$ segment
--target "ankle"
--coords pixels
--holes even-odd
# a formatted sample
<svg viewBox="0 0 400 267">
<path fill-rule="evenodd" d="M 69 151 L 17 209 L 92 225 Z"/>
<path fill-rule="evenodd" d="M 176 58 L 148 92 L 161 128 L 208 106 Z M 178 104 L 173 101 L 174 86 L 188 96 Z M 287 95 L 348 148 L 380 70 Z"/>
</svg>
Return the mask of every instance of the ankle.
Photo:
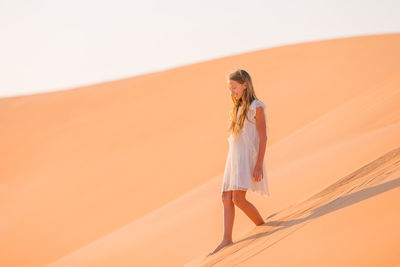
<svg viewBox="0 0 400 267">
<path fill-rule="evenodd" d="M 232 237 L 223 237 L 223 241 L 228 242 L 232 242 Z"/>
</svg>

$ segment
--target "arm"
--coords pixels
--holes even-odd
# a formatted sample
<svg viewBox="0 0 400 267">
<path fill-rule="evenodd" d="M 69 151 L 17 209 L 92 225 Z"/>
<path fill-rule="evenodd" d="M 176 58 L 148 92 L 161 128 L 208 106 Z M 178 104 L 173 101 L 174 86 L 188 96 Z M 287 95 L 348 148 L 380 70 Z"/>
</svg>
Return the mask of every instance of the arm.
<svg viewBox="0 0 400 267">
<path fill-rule="evenodd" d="M 262 163 L 263 163 L 267 140 L 266 129 L 266 121 L 264 111 L 262 107 L 257 107 L 256 110 L 256 124 L 257 130 L 259 137 L 259 151 L 256 166 L 262 167 Z"/>
</svg>

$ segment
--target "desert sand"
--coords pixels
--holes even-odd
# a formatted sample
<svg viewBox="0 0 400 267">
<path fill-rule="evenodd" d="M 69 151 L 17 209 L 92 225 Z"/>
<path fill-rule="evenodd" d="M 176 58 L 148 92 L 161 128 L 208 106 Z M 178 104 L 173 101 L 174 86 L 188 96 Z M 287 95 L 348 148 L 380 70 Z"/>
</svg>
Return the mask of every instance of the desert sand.
<svg viewBox="0 0 400 267">
<path fill-rule="evenodd" d="M 0 99 L 0 152 L 1 160 L 0 215 L 0 266 L 367 266 L 400 266 L 400 254 L 400 37 L 400 33 L 350 37 L 281 46 L 202 62 L 155 73 L 55 92 Z M 263 197 L 249 191 L 247 197 L 260 211 L 267 223 L 257 227 L 237 207 L 233 233 L 234 244 L 208 257 L 222 238 L 223 218 L 220 188 L 228 147 L 227 137 L 228 115 L 232 105 L 225 75 L 237 68 L 242 68 L 251 73 L 257 97 L 266 103 L 269 131 L 265 158 L 271 196 Z"/>
</svg>

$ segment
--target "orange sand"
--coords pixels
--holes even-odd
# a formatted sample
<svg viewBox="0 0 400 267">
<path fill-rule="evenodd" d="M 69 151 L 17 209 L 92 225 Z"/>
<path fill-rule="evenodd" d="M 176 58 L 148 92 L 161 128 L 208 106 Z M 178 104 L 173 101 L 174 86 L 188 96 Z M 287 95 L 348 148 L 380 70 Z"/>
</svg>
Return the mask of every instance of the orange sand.
<svg viewBox="0 0 400 267">
<path fill-rule="evenodd" d="M 0 266 L 232 266 L 336 266 L 355 265 L 396 266 L 400 264 L 400 212 L 400 34 L 384 34 L 295 44 L 213 60 L 146 75 L 64 91 L 0 99 L 0 152 L 1 160 L 0 215 Z M 258 228 L 237 208 L 233 234 L 234 244 L 207 258 L 222 238 L 223 217 L 220 190 L 223 169 L 228 149 L 226 130 L 231 101 L 225 78 L 228 72 L 238 67 L 246 69 L 252 76 L 257 96 L 266 104 L 270 130 L 265 157 L 271 195 L 268 199 L 250 192 L 246 195 L 268 222 Z"/>
</svg>

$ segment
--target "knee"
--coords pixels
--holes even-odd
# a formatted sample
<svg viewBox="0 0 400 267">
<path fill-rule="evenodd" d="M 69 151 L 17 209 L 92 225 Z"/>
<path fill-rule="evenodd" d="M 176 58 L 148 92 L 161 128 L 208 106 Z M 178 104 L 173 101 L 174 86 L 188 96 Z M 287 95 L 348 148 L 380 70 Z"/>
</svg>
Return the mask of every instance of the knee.
<svg viewBox="0 0 400 267">
<path fill-rule="evenodd" d="M 232 199 L 232 195 L 230 194 L 223 193 L 221 197 L 222 199 L 223 204 L 226 205 L 231 205 L 233 204 Z"/>
<path fill-rule="evenodd" d="M 245 198 L 241 196 L 237 196 L 233 195 L 232 200 L 235 205 L 239 207 L 243 205 L 246 201 L 246 199 Z"/>
</svg>

